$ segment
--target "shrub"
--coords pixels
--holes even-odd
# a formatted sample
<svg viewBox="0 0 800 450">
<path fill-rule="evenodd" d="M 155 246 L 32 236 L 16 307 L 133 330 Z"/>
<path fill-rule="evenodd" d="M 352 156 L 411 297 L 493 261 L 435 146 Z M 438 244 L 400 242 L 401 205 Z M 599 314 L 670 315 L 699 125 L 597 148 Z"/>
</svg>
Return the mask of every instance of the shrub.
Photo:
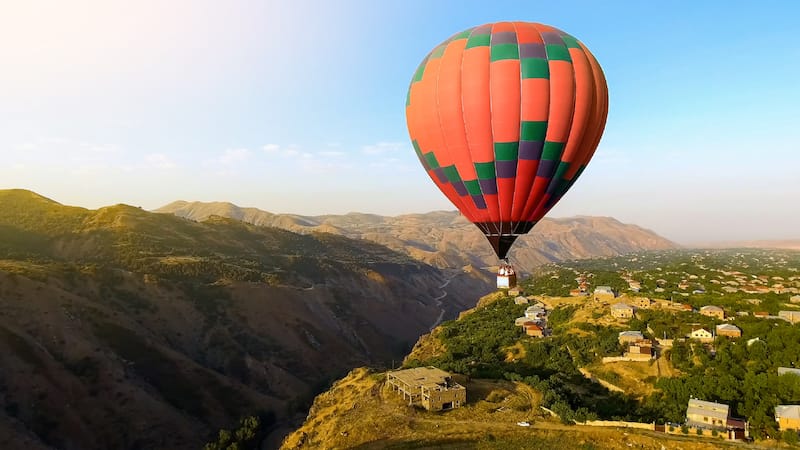
<svg viewBox="0 0 800 450">
<path fill-rule="evenodd" d="M 798 432 L 794 430 L 786 430 L 782 432 L 781 437 L 783 441 L 789 444 L 793 445 L 797 445 L 800 441 L 800 436 L 798 436 Z"/>
</svg>

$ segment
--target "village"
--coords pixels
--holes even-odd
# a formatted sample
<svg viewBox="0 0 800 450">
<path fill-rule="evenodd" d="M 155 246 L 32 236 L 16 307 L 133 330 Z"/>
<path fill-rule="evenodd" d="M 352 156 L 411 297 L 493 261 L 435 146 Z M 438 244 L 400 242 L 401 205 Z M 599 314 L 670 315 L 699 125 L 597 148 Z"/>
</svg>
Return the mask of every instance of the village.
<svg viewBox="0 0 800 450">
<path fill-rule="evenodd" d="M 522 316 L 508 319 L 520 330 L 519 339 L 548 339 L 554 332 L 548 318 L 554 310 L 567 307 L 583 311 L 585 323 L 620 329 L 616 336 L 620 352 L 599 355 L 599 364 L 611 366 L 620 363 L 649 365 L 678 345 L 713 356 L 722 338 L 734 345 L 739 341 L 748 348 L 765 344 L 765 336 L 750 335 L 745 340 L 738 320 L 778 322 L 794 325 L 800 322 L 800 275 L 794 275 L 796 268 L 790 265 L 783 270 L 789 275 L 749 273 L 742 271 L 748 263 L 740 263 L 738 270 L 728 270 L 707 266 L 702 257 L 691 260 L 698 273 L 685 262 L 679 263 L 682 270 L 632 270 L 622 267 L 616 272 L 619 281 L 583 267 L 560 267 L 548 277 L 562 284 L 558 287 L 567 291 L 565 296 L 555 296 L 537 291 L 537 284 L 516 286 L 513 280 L 502 280 L 503 290 L 515 306 L 524 307 Z M 663 424 L 651 423 L 588 421 L 584 423 L 596 426 L 631 426 L 665 432 L 745 441 L 751 437 L 748 418 L 735 416 L 730 405 L 710 398 L 691 397 L 685 405 L 684 422 Z M 440 403 L 419 403 L 427 409 L 440 410 L 462 406 L 466 398 L 466 387 L 446 382 L 451 378 L 447 372 L 436 374 Z M 772 410 L 777 432 L 800 431 L 800 398 L 795 402 L 776 404 Z M 410 403 L 415 394 L 419 399 L 432 398 L 429 377 L 421 377 L 419 386 L 403 385 L 401 391 L 416 392 L 408 395 Z M 796 377 L 800 382 L 800 368 L 795 368 L 797 354 L 789 366 L 778 366 L 773 373 L 779 377 Z M 581 369 L 590 378 L 613 390 L 621 389 Z M 597 280 L 609 281 L 607 285 L 592 285 Z M 390 374 L 390 380 L 396 380 L 399 374 Z M 565 273 L 573 275 L 565 283 Z M 390 381 L 393 386 L 399 386 L 398 381 Z"/>
<path fill-rule="evenodd" d="M 680 263 L 681 270 L 664 270 L 658 266 L 653 270 L 620 270 L 620 278 L 627 286 L 627 292 L 621 295 L 610 286 L 598 286 L 589 292 L 589 280 L 594 277 L 594 273 L 575 270 L 577 287 L 570 289 L 569 296 L 584 297 L 608 309 L 608 315 L 623 326 L 627 320 L 635 318 L 639 311 L 654 308 L 669 311 L 695 313 L 713 319 L 713 326 L 706 326 L 696 323 L 687 323 L 692 328 L 681 336 L 658 336 L 648 324 L 646 331 L 655 337 L 649 340 L 640 330 L 627 330 L 619 332 L 619 343 L 626 348 L 622 356 L 607 356 L 602 358 L 603 363 L 642 361 L 647 362 L 658 357 L 661 351 L 672 347 L 674 342 L 690 341 L 701 344 L 713 354 L 715 338 L 737 339 L 742 337 L 742 330 L 731 322 L 740 317 L 750 316 L 766 320 L 780 320 L 793 324 L 800 323 L 800 275 L 774 275 L 742 272 L 751 267 L 771 269 L 775 266 L 785 266 L 788 273 L 797 273 L 797 267 L 790 266 L 785 259 L 771 255 L 761 258 L 771 260 L 760 265 L 739 261 L 740 270 L 728 270 L 707 265 L 704 260 L 711 252 L 692 256 L 692 263 Z M 730 416 L 728 405 L 692 398 L 688 402 L 685 426 L 702 430 L 726 430 L 731 439 L 749 437 L 747 420 Z M 771 294 L 788 295 L 788 301 L 779 305 L 783 308 L 775 314 L 756 308 L 763 303 L 762 297 L 744 298 L 740 302 L 748 308 L 729 308 L 728 312 L 721 306 L 710 304 L 695 308 L 685 300 L 691 296 L 707 296 L 706 283 L 720 291 L 711 293 L 721 297 L 733 294 Z M 781 404 L 774 407 L 774 415 L 779 430 L 800 430 L 800 404 L 785 405 Z M 663 299 L 640 296 L 644 284 L 655 285 L 650 292 L 670 298 Z M 792 367 L 778 367 L 778 376 L 791 375 L 800 377 L 800 369 Z M 761 341 L 761 337 L 752 337 L 745 342 L 748 347 Z M 633 256 L 628 260 L 634 264 L 639 257 Z M 740 258 L 745 254 L 739 253 L 734 256 Z M 663 273 L 664 277 L 657 277 L 656 273 Z"/>
</svg>

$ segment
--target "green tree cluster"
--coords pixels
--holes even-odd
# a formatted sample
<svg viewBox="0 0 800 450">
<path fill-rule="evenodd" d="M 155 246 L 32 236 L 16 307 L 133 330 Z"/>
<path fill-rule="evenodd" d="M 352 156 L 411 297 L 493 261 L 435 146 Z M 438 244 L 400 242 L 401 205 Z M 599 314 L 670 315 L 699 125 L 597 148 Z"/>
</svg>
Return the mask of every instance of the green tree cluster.
<svg viewBox="0 0 800 450">
<path fill-rule="evenodd" d="M 225 429 L 220 430 L 216 440 L 208 443 L 204 446 L 204 450 L 256 450 L 265 433 L 261 418 L 257 416 L 249 416 L 241 419 L 236 429 L 232 431 Z"/>
</svg>

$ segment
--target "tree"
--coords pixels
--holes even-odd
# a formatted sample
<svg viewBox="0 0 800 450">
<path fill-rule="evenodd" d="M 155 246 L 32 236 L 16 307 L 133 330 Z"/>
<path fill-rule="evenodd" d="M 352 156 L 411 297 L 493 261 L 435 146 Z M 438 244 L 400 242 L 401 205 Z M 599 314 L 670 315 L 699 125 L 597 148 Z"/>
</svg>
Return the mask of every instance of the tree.
<svg viewBox="0 0 800 450">
<path fill-rule="evenodd" d="M 238 428 L 232 432 L 226 429 L 220 430 L 216 441 L 208 443 L 204 446 L 204 450 L 253 450 L 257 449 L 260 441 L 263 437 L 264 432 L 261 419 L 257 416 L 251 416 L 240 419 Z"/>
</svg>

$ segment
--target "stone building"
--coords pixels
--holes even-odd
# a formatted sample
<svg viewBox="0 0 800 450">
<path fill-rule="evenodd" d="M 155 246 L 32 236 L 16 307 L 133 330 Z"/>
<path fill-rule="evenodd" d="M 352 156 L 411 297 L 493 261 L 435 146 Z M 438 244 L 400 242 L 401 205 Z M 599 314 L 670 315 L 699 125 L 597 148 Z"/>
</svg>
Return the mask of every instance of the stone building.
<svg viewBox="0 0 800 450">
<path fill-rule="evenodd" d="M 461 407 L 466 403 L 466 388 L 453 381 L 449 373 L 437 368 L 430 366 L 387 372 L 387 382 L 395 392 L 399 392 L 410 405 L 417 404 L 428 410 L 437 411 L 446 410 Z"/>
</svg>

